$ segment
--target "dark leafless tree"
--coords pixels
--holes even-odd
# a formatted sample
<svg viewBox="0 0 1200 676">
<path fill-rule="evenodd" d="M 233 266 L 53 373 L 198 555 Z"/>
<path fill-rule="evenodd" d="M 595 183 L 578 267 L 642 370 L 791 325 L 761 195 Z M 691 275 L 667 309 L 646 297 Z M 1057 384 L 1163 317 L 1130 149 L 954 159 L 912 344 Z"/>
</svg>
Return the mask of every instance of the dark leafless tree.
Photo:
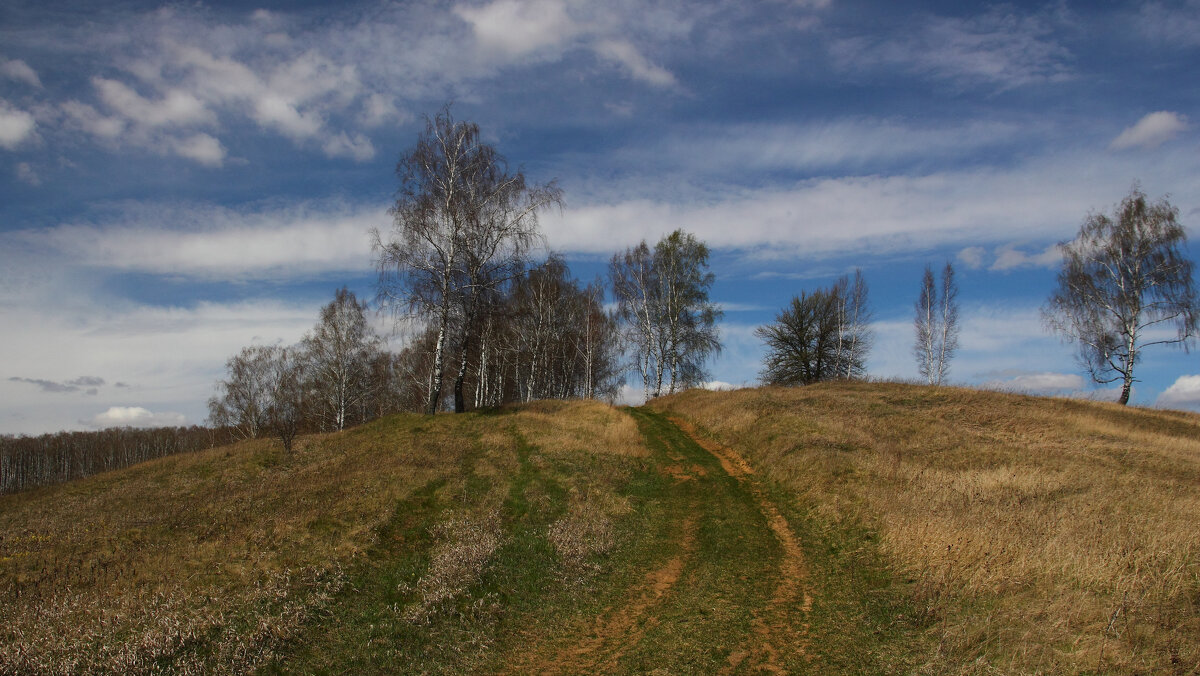
<svg viewBox="0 0 1200 676">
<path fill-rule="evenodd" d="M 774 322 L 759 327 L 755 334 L 766 342 L 767 350 L 760 378 L 766 384 L 789 385 L 805 385 L 828 380 L 859 377 L 865 374 L 865 361 L 871 345 L 866 282 L 857 271 L 853 283 L 845 276 L 830 287 L 794 297 L 788 307 L 781 311 Z"/>
</svg>

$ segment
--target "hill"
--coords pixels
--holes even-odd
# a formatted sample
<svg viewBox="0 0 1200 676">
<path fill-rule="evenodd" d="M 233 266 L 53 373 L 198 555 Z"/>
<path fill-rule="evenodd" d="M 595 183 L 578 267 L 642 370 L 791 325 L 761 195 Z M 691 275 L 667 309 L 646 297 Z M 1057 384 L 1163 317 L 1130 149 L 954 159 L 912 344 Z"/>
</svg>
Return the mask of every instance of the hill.
<svg viewBox="0 0 1200 676">
<path fill-rule="evenodd" d="M 653 407 L 688 420 L 710 438 L 739 450 L 783 504 L 795 505 L 789 517 L 832 532 L 859 533 L 899 576 L 925 648 L 917 663 L 924 671 L 948 673 L 1197 673 L 1200 661 L 1200 415 L 1168 411 L 1132 409 L 1110 404 L 896 384 L 837 383 L 797 389 L 744 390 L 730 393 L 689 392 L 655 401 Z M 830 563 L 853 568 L 856 551 L 839 552 Z"/>
<path fill-rule="evenodd" d="M 1197 480 L 1200 476 L 1200 418 L 1191 415 L 943 388 L 869 384 L 832 384 L 806 388 L 683 393 L 624 411 L 593 402 L 547 402 L 459 416 L 393 416 L 341 433 L 302 438 L 291 455 L 266 439 L 182 455 L 0 499 L 0 673 L 350 673 L 797 673 L 1186 672 L 1197 667 Z"/>
</svg>

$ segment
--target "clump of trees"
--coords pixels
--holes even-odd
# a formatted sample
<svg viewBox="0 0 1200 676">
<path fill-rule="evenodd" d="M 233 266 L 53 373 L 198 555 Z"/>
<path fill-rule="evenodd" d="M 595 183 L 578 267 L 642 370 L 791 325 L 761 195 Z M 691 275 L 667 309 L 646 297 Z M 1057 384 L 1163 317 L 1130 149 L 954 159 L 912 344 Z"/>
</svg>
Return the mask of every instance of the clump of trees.
<svg viewBox="0 0 1200 676">
<path fill-rule="evenodd" d="M 503 156 L 482 140 L 478 124 L 454 120 L 448 107 L 429 119 L 415 146 L 400 159 L 396 171 L 401 183 L 392 212 L 394 225 L 386 235 L 375 229 L 372 236 L 379 278 L 379 299 L 384 305 L 402 315 L 430 317 L 435 331 L 434 358 L 425 411 L 435 413 L 441 396 L 448 346 L 458 355 L 453 386 L 455 412 L 465 411 L 468 356 L 474 352 L 499 290 L 521 273 L 528 253 L 539 240 L 538 215 L 543 209 L 561 204 L 561 192 L 555 184 L 529 185 L 522 171 L 510 172 Z"/>
<path fill-rule="evenodd" d="M 303 429 L 318 431 L 337 431 L 390 411 L 387 397 L 377 397 L 393 369 L 394 356 L 381 350 L 382 341 L 367 321 L 367 305 L 346 288 L 341 288 L 331 302 L 322 308 L 315 328 L 294 346 L 248 346 L 227 361 L 227 377 L 216 384 L 217 392 L 208 402 L 210 424 L 230 430 L 234 439 L 247 439 L 270 435 L 277 436 L 290 453 L 295 436 Z"/>
<path fill-rule="evenodd" d="M 1093 213 L 1086 218 L 1074 240 L 1062 243 L 1063 261 L 1055 288 L 1042 310 L 1045 325 L 1076 345 L 1079 361 L 1096 383 L 1122 382 L 1119 403 L 1127 404 L 1135 378 L 1133 373 L 1144 349 L 1153 345 L 1175 345 L 1187 348 L 1197 334 L 1200 310 L 1192 273 L 1194 264 L 1184 255 L 1186 231 L 1178 221 L 1178 210 L 1165 199 L 1150 203 L 1137 183 L 1111 214 Z M 1174 332 L 1154 331 L 1162 326 Z"/>
<path fill-rule="evenodd" d="M 767 349 L 760 378 L 765 384 L 786 385 L 805 385 L 828 380 L 859 378 L 865 375 L 865 364 L 872 342 L 870 327 L 871 313 L 868 304 L 868 289 L 860 270 L 856 270 L 852 279 L 845 275 L 830 287 L 793 297 L 788 307 L 781 311 L 774 321 L 756 329 L 756 335 L 765 342 Z"/>
<path fill-rule="evenodd" d="M 721 349 L 717 324 L 723 313 L 708 297 L 715 277 L 708 269 L 709 250 L 706 245 L 690 234 L 677 229 L 650 249 L 644 240 L 639 244 L 613 256 L 608 270 L 617 307 L 616 315 L 647 395 L 657 397 L 665 392 L 670 393 L 701 384 L 707 377 L 704 364 Z"/>
<path fill-rule="evenodd" d="M 940 288 L 937 284 L 931 267 L 926 265 L 918 298 L 915 304 L 914 324 L 915 334 L 914 354 L 916 358 L 919 374 L 931 385 L 942 385 L 947 377 L 950 363 L 957 349 L 959 332 L 958 317 L 957 288 L 954 269 L 951 263 L 947 262 L 942 270 Z"/>
</svg>

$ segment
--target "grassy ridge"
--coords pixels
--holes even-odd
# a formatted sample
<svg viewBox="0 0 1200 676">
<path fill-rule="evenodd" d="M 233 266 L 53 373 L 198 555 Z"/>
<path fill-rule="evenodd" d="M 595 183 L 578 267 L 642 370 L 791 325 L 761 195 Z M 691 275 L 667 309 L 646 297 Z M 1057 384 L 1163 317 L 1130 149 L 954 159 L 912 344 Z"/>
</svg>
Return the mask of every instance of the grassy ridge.
<svg viewBox="0 0 1200 676">
<path fill-rule="evenodd" d="M 719 393 L 692 391 L 657 401 L 652 406 L 687 418 L 745 455 L 780 496 L 791 498 L 816 531 L 828 533 L 832 552 L 841 538 L 846 576 L 860 569 L 856 552 L 877 550 L 905 580 L 924 671 L 943 673 L 1192 673 L 1200 668 L 1200 485 L 1200 417 L 1182 413 L 1128 409 L 1105 404 L 906 385 L 846 383 L 795 389 L 766 389 Z M 858 532 L 865 549 L 846 538 Z"/>
<path fill-rule="evenodd" d="M 1200 667 L 1200 534 L 1200 416 L 941 388 L 846 383 L 805 388 L 683 393 L 626 412 L 592 402 L 542 402 L 496 412 L 437 417 L 395 416 L 347 432 L 306 438 L 291 456 L 264 440 L 165 459 L 55 487 L 0 498 L 0 673 L 764 673 L 1189 673 Z M 677 427 L 668 416 L 696 424 Z"/>
</svg>

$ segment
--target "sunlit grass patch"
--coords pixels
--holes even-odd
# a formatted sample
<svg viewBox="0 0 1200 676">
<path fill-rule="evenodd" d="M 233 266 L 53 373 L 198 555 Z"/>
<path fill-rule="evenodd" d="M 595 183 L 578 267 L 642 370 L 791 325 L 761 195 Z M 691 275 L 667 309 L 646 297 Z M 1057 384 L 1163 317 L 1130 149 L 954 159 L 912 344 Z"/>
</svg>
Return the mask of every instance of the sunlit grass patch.
<svg viewBox="0 0 1200 676">
<path fill-rule="evenodd" d="M 1189 671 L 1200 667 L 1200 518 L 1200 415 L 1131 409 L 1108 404 L 895 384 L 837 383 L 797 389 L 768 388 L 725 393 L 690 391 L 654 404 L 681 412 L 748 456 L 761 473 L 831 524 L 862 524 L 879 532 L 881 550 L 899 574 L 911 579 L 909 597 L 928 628 L 927 670 L 952 673 Z"/>
</svg>

